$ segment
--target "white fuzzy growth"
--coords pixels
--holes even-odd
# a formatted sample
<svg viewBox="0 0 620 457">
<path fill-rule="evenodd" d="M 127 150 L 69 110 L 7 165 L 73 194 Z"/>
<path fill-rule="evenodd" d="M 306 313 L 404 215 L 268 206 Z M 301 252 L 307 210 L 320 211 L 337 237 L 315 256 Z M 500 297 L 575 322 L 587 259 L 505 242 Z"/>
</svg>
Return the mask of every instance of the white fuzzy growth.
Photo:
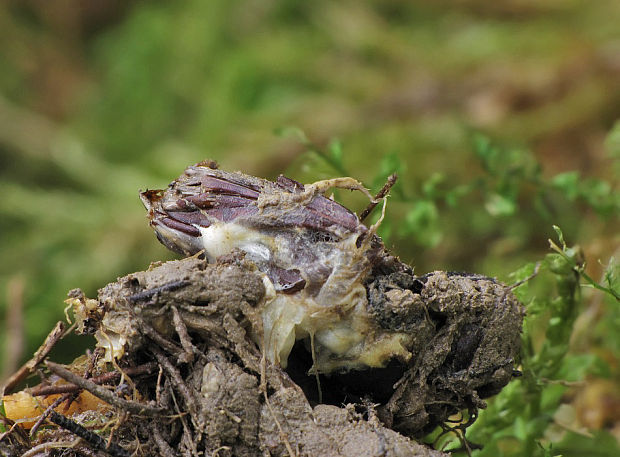
<svg viewBox="0 0 620 457">
<path fill-rule="evenodd" d="M 359 248 L 356 244 L 358 233 L 343 233 L 339 243 L 328 246 L 306 246 L 314 250 L 313 262 L 319 262 L 329 268 L 331 272 L 317 294 L 311 294 L 305 289 L 293 294 L 277 293 L 274 285 L 267 275 L 263 276 L 266 292 L 261 311 L 263 335 L 252 335 L 262 347 L 270 360 L 286 369 L 288 357 L 296 340 L 314 337 L 316 361 L 312 371 L 327 373 L 337 370 L 384 366 L 390 358 L 397 356 L 406 361 L 411 355 L 406 348 L 410 337 L 401 333 L 387 334 L 376 333 L 367 311 L 368 304 L 363 279 L 370 267 L 365 256 L 366 245 Z M 207 227 L 195 226 L 202 234 L 201 240 L 207 256 L 211 262 L 235 249 L 246 251 L 248 258 L 258 262 L 272 262 L 281 268 L 288 269 L 298 268 L 303 276 L 305 272 L 304 264 L 296 260 L 299 238 L 277 234 L 269 236 L 240 224 L 219 222 Z"/>
<path fill-rule="evenodd" d="M 237 248 L 242 250 L 249 254 L 249 257 L 255 260 L 266 261 L 270 259 L 271 255 L 270 247 L 272 240 L 259 232 L 234 223 L 216 223 L 207 227 L 195 226 L 201 233 L 201 238 L 206 255 L 211 263 L 218 257 L 228 253 Z"/>
</svg>

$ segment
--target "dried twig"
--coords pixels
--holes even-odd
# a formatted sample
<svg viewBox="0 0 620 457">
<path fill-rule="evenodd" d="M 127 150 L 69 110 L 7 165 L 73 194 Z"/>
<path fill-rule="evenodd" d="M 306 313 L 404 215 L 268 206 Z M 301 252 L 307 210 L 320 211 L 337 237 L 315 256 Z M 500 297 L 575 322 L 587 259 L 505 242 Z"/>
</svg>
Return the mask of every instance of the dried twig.
<svg viewBox="0 0 620 457">
<path fill-rule="evenodd" d="M 130 457 L 130 453 L 115 443 L 106 443 L 105 439 L 74 421 L 52 410 L 49 416 L 49 420 L 57 425 L 81 438 L 94 448 L 105 452 L 114 457 Z"/>
<path fill-rule="evenodd" d="M 186 286 L 190 284 L 189 281 L 182 280 L 178 281 L 171 282 L 162 286 L 149 289 L 143 291 L 132 295 L 128 297 L 128 300 L 133 303 L 144 301 L 148 300 L 159 294 L 163 292 L 169 291 L 173 291 Z"/>
<path fill-rule="evenodd" d="M 197 420 L 197 412 L 194 397 L 189 390 L 187 385 L 182 378 L 179 372 L 161 350 L 155 346 L 149 348 L 150 352 L 154 355 L 160 365 L 168 375 L 170 378 L 171 383 L 181 395 L 193 420 Z"/>
<path fill-rule="evenodd" d="M 171 354 L 178 360 L 185 363 L 185 355 L 183 350 L 178 346 L 168 339 L 167 339 L 162 336 L 149 324 L 143 319 L 135 314 L 135 318 L 140 321 L 138 328 L 144 335 L 148 337 Z"/>
<path fill-rule="evenodd" d="M 103 387 L 98 385 L 91 381 L 83 378 L 58 364 L 49 361 L 45 364 L 53 373 L 70 382 L 88 391 L 97 397 L 109 404 L 138 415 L 157 416 L 165 412 L 165 409 L 124 399 L 116 395 Z"/>
<path fill-rule="evenodd" d="M 68 448 L 72 448 L 76 445 L 79 440 L 75 439 L 77 440 L 71 441 L 52 441 L 43 443 L 33 447 L 26 452 L 20 457 L 34 457 L 42 455 L 44 452 L 49 451 L 53 449 Z"/>
<path fill-rule="evenodd" d="M 30 394 L 34 396 L 40 396 L 76 392 L 82 388 L 75 384 L 64 384 L 62 385 L 42 385 L 35 387 L 30 390 Z M 157 364 L 154 362 L 150 362 L 136 367 L 129 367 L 124 369 L 124 374 L 131 376 L 138 376 L 154 372 L 157 368 Z M 115 372 L 109 372 L 99 376 L 92 378 L 89 380 L 99 385 L 118 381 L 121 377 L 122 373 L 114 371 Z"/>
<path fill-rule="evenodd" d="M 4 339 L 5 349 L 4 366 L 0 375 L 0 381 L 6 378 L 17 369 L 24 350 L 23 300 L 23 294 L 25 282 L 21 275 L 14 275 L 8 282 L 6 287 L 7 291 L 6 297 L 7 301 L 6 322 L 5 336 Z"/>
<path fill-rule="evenodd" d="M 41 425 L 47 418 L 52 410 L 53 410 L 62 403 L 70 398 L 71 398 L 71 393 L 67 393 L 58 398 L 44 411 L 36 422 L 33 426 L 30 431 L 30 437 L 34 437 L 37 431 Z"/>
<path fill-rule="evenodd" d="M 181 412 L 172 387 L 172 383 L 168 381 L 167 386 L 169 392 L 170 398 L 174 404 L 175 411 L 177 411 L 179 419 L 182 425 L 182 442 L 185 441 L 185 448 L 183 452 L 185 456 L 193 457 L 197 457 L 198 453 L 196 444 L 192 437 L 192 434 L 185 418 L 185 414 Z"/>
<path fill-rule="evenodd" d="M 158 423 L 154 421 L 151 425 L 151 429 L 153 434 L 153 438 L 163 457 L 176 457 L 176 453 L 174 451 L 162 435 L 161 429 Z"/>
<path fill-rule="evenodd" d="M 181 317 L 179 312 L 175 305 L 171 306 L 173 322 L 176 331 L 179 337 L 182 346 L 184 350 L 184 354 L 185 356 L 183 361 L 187 363 L 194 361 L 194 354 L 198 352 L 197 348 L 193 345 L 186 326 Z"/>
<path fill-rule="evenodd" d="M 507 287 L 507 291 L 512 291 L 518 287 L 529 281 L 538 275 L 541 266 L 541 262 L 537 262 L 535 265 L 533 273 L 521 280 Z"/>
<path fill-rule="evenodd" d="M 10 377 L 0 391 L 0 396 L 11 393 L 20 382 L 29 375 L 34 372 L 35 368 L 45 359 L 55 345 L 65 334 L 66 326 L 63 321 L 59 321 L 54 328 L 48 335 L 44 342 L 35 353 L 33 357 L 27 362 L 15 373 Z"/>
<path fill-rule="evenodd" d="M 388 177 L 386 182 L 384 185 L 376 195 L 373 200 L 360 215 L 359 218 L 360 222 L 367 218 L 382 199 L 387 195 L 389 191 L 397 181 L 398 177 L 396 173 L 394 173 Z"/>
</svg>

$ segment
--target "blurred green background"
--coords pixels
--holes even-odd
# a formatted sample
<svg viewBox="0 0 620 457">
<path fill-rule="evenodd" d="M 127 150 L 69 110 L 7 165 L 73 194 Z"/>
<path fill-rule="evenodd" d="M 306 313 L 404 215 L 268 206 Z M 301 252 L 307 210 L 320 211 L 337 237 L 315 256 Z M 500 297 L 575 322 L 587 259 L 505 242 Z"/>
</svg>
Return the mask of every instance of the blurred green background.
<svg viewBox="0 0 620 457">
<path fill-rule="evenodd" d="M 390 199 L 381 233 L 389 246 L 420 273 L 435 269 L 476 271 L 510 282 L 510 272 L 545 256 L 553 224 L 561 226 L 568 243 L 581 245 L 588 262 L 586 272 L 598 281 L 612 256 L 619 256 L 618 188 L 620 143 L 620 73 L 620 2 L 613 0 L 398 1 L 189 0 L 176 2 L 148 1 L 6 0 L 0 4 L 0 324 L 4 376 L 36 349 L 55 321 L 62 318 L 66 291 L 79 286 L 90 296 L 116 277 L 147 267 L 150 261 L 174 258 L 153 236 L 138 198 L 138 189 L 164 187 L 188 165 L 209 157 L 225 168 L 274 179 L 281 172 L 304 183 L 348 173 L 376 191 L 391 172 L 398 171 L 400 179 Z M 606 374 L 589 377 L 588 386 L 604 382 L 603 394 L 614 407 L 574 419 L 585 429 L 605 429 L 620 438 L 618 303 L 588 289 L 580 305 L 582 337 L 570 342 L 576 352 L 598 354 L 608 369 Z M 23 345 L 15 328 L 20 318 L 5 312 L 10 308 L 24 311 Z M 354 210 L 364 209 L 364 199 L 337 192 Z M 565 394 L 568 404 L 580 393 Z"/>
</svg>

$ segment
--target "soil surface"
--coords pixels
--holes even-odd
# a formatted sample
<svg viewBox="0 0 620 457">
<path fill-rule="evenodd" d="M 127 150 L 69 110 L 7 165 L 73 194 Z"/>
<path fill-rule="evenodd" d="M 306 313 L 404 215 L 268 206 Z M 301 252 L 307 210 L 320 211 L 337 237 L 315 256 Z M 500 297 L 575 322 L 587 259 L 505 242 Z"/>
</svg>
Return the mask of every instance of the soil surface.
<svg viewBox="0 0 620 457">
<path fill-rule="evenodd" d="M 377 331 L 414 332 L 416 357 L 407 361 L 395 359 L 383 368 L 317 375 L 311 373 L 312 355 L 306 344 L 297 344 L 290 355 L 287 370 L 267 361 L 261 348 L 261 311 L 266 299 L 263 277 L 241 254 L 234 253 L 211 264 L 197 257 L 152 265 L 147 271 L 132 273 L 101 289 L 97 299 L 88 299 L 79 289 L 69 292 L 80 333 L 95 334 L 98 346 L 88 362 L 88 379 L 122 373 L 134 373 L 108 383 L 115 399 L 113 407 L 98 412 L 82 410 L 51 428 L 43 428 L 28 442 L 15 435 L 4 441 L 0 456 L 15 456 L 42 445 L 41 451 L 30 455 L 60 455 L 48 445 L 54 441 L 71 444 L 60 445 L 63 456 L 102 455 L 187 456 L 208 455 L 231 456 L 447 456 L 413 440 L 465 408 L 473 416 L 484 405 L 482 398 L 496 393 L 512 378 L 523 310 L 505 286 L 482 276 L 436 272 L 418 277 L 395 259 L 387 261 L 367 280 L 368 309 Z M 76 442 L 76 427 L 95 430 L 105 438 L 103 449 L 91 435 Z M 84 361 L 68 368 L 82 377 Z"/>
</svg>

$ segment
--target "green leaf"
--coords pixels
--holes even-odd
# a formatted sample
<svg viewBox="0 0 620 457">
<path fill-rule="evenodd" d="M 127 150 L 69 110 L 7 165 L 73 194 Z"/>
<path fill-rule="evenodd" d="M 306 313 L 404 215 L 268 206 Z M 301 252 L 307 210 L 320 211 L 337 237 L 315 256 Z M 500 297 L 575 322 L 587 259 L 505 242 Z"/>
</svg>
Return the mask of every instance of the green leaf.
<svg viewBox="0 0 620 457">
<path fill-rule="evenodd" d="M 551 184 L 555 187 L 563 191 L 566 198 L 570 200 L 574 200 L 578 197 L 580 192 L 579 187 L 580 173 L 577 171 L 572 171 L 570 172 L 561 173 L 555 176 L 551 180 Z"/>
<path fill-rule="evenodd" d="M 403 234 L 408 235 L 412 235 L 417 242 L 422 245 L 428 247 L 435 247 L 441 240 L 442 234 L 439 228 L 439 214 L 436 206 L 434 202 L 430 200 L 422 200 L 415 203 L 406 215 L 403 230 Z"/>
<path fill-rule="evenodd" d="M 605 143 L 605 147 L 610 157 L 615 158 L 620 158 L 620 120 L 617 120 L 611 130 L 607 136 Z"/>
<path fill-rule="evenodd" d="M 620 263 L 612 256 L 609 260 L 608 264 L 605 269 L 604 274 L 604 280 L 607 285 L 608 289 L 615 291 L 620 294 Z"/>
<path fill-rule="evenodd" d="M 282 126 L 274 129 L 274 135 L 284 138 L 293 138 L 297 140 L 302 144 L 307 146 L 312 144 L 308 138 L 305 133 L 301 128 L 294 126 Z"/>
<path fill-rule="evenodd" d="M 530 262 L 521 267 L 517 270 L 509 275 L 511 282 L 516 283 L 523 281 L 532 276 L 538 267 L 539 264 L 536 262 Z M 517 297 L 520 301 L 525 302 L 530 294 L 530 281 L 526 281 L 513 289 L 513 292 Z"/>
<path fill-rule="evenodd" d="M 452 208 L 456 206 L 460 200 L 471 192 L 475 187 L 471 184 L 467 184 L 463 185 L 458 185 L 449 190 L 445 194 L 445 201 L 448 206 Z"/>
<path fill-rule="evenodd" d="M 562 440 L 554 445 L 556 452 L 561 452 L 563 457 L 618 457 L 620 454 L 620 447 L 616 438 L 608 432 L 603 430 L 597 430 L 592 432 L 594 436 L 586 436 L 569 431 Z"/>
<path fill-rule="evenodd" d="M 556 378 L 568 382 L 575 382 L 583 380 L 587 374 L 592 374 L 596 369 L 601 375 L 600 370 L 606 370 L 601 365 L 601 358 L 594 354 L 573 354 L 565 356 L 565 357 Z"/>
<path fill-rule="evenodd" d="M 425 197 L 432 199 L 438 198 L 438 186 L 445 181 L 445 176 L 441 173 L 435 172 L 427 179 L 426 179 L 422 185 L 422 191 Z"/>
<path fill-rule="evenodd" d="M 473 142 L 474 150 L 479 159 L 481 160 L 484 167 L 487 171 L 492 171 L 494 168 L 494 163 L 496 159 L 499 154 L 499 150 L 493 146 L 491 140 L 486 136 L 477 132 L 473 137 Z"/>
<path fill-rule="evenodd" d="M 339 140 L 335 139 L 330 142 L 328 148 L 329 154 L 334 162 L 341 167 L 343 167 L 342 161 L 343 157 L 343 151 L 342 144 Z"/>
<path fill-rule="evenodd" d="M 512 215 L 515 213 L 517 206 L 515 200 L 513 199 L 497 193 L 492 193 L 487 199 L 485 204 L 485 208 L 489 214 L 495 217 L 508 216 Z"/>
<path fill-rule="evenodd" d="M 551 226 L 556 233 L 561 244 L 563 249 L 565 250 L 566 248 L 566 244 L 564 238 L 563 233 L 560 227 L 556 225 Z"/>
</svg>

